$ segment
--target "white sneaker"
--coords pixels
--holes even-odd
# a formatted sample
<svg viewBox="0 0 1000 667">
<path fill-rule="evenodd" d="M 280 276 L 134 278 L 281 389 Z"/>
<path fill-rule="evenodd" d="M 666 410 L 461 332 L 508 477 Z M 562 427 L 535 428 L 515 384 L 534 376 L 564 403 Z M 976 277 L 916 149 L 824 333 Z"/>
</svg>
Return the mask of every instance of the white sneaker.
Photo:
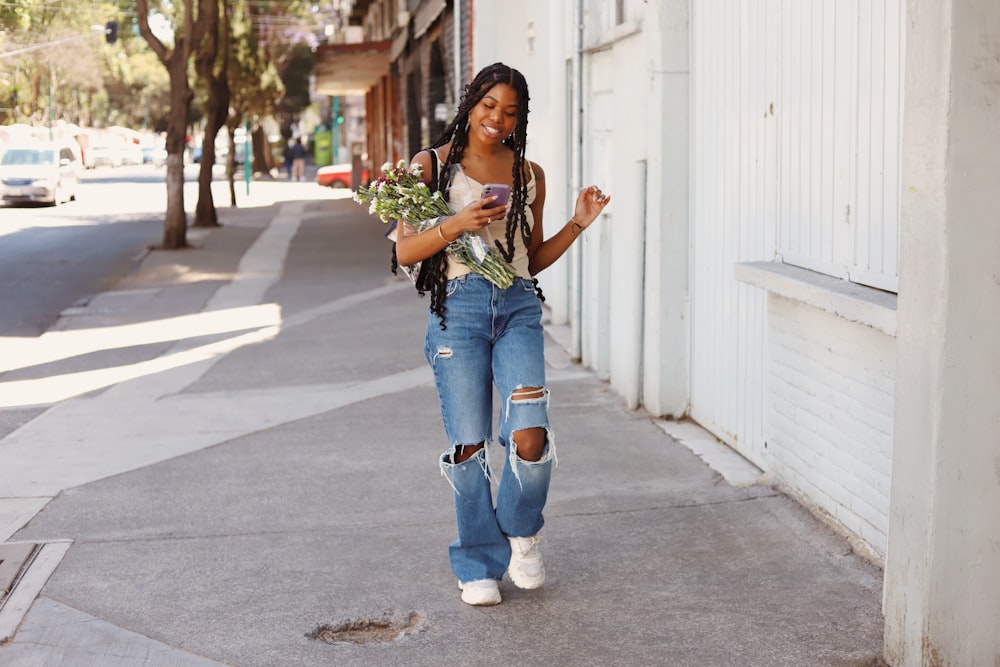
<svg viewBox="0 0 1000 667">
<path fill-rule="evenodd" d="M 508 569 L 508 574 L 515 585 L 523 589 L 535 589 L 541 587 L 545 580 L 545 568 L 539 546 L 540 538 L 537 534 L 529 537 L 508 537 L 511 547 L 511 557 Z"/>
<path fill-rule="evenodd" d="M 489 606 L 498 604 L 502 601 L 497 581 L 493 579 L 483 579 L 467 582 L 459 582 L 459 587 L 462 591 L 462 601 L 467 604 L 477 606 Z"/>
</svg>

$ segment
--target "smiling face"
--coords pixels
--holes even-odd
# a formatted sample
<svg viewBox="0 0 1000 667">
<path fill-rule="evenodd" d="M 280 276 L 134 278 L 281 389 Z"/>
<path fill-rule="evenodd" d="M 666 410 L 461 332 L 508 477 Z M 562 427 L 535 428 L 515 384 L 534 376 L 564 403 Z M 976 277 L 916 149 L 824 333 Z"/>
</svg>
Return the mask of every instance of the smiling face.
<svg viewBox="0 0 1000 667">
<path fill-rule="evenodd" d="M 469 134 L 486 143 L 500 143 L 514 131 L 517 123 L 519 98 L 515 89 L 503 82 L 492 87 L 472 109 L 469 115 Z"/>
</svg>

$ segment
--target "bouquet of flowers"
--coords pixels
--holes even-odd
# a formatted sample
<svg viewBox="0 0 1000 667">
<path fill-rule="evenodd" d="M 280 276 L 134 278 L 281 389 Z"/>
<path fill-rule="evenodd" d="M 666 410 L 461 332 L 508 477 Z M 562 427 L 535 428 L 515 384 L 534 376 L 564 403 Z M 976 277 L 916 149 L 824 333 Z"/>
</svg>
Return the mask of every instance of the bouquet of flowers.
<svg viewBox="0 0 1000 667">
<path fill-rule="evenodd" d="M 395 165 L 388 162 L 382 166 L 383 175 L 366 186 L 361 185 L 354 194 L 354 200 L 360 204 L 369 203 L 369 213 L 378 215 L 382 222 L 396 224 L 400 221 L 410 225 L 420 232 L 440 224 L 445 218 L 454 214 L 439 191 L 431 192 L 429 186 L 421 180 L 423 172 L 418 164 L 408 168 L 405 160 L 401 160 Z M 447 246 L 447 251 L 460 262 L 502 288 L 510 287 L 516 275 L 514 269 L 479 236 L 470 232 L 464 232 Z M 412 280 L 416 281 L 418 266 L 407 271 Z"/>
</svg>

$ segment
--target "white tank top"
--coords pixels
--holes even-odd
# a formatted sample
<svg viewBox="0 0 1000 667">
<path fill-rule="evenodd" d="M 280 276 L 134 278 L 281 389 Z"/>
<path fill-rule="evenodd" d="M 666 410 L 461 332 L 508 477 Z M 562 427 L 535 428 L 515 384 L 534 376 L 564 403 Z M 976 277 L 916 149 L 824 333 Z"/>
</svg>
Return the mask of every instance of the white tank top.
<svg viewBox="0 0 1000 667">
<path fill-rule="evenodd" d="M 447 194 L 447 201 L 452 210 L 458 211 L 481 197 L 483 185 L 466 174 L 460 165 L 454 165 L 450 188 Z M 506 231 L 507 217 L 491 222 L 487 227 L 476 232 L 494 252 L 499 252 L 494 243 L 495 239 L 506 247 Z M 514 233 L 514 256 L 510 263 L 519 276 L 530 280 L 532 277 L 528 269 L 529 262 L 526 248 L 519 230 Z M 533 229 L 534 224 L 533 213 L 530 207 L 536 196 L 536 185 L 534 173 L 528 161 L 529 177 L 525 207 L 525 211 L 529 228 Z M 450 279 L 470 273 L 470 269 L 449 254 L 447 278 Z"/>
</svg>

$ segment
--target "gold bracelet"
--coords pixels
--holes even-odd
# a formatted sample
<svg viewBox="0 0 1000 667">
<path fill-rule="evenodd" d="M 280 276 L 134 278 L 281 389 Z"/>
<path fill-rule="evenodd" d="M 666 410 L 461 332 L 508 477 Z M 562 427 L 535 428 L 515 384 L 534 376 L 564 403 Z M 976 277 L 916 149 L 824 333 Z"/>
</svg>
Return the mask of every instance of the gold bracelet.
<svg viewBox="0 0 1000 667">
<path fill-rule="evenodd" d="M 442 223 L 436 226 L 436 228 L 438 233 L 442 240 L 443 240 L 448 244 L 449 244 L 454 241 L 451 241 L 444 236 L 442 229 L 443 223 Z"/>
</svg>

